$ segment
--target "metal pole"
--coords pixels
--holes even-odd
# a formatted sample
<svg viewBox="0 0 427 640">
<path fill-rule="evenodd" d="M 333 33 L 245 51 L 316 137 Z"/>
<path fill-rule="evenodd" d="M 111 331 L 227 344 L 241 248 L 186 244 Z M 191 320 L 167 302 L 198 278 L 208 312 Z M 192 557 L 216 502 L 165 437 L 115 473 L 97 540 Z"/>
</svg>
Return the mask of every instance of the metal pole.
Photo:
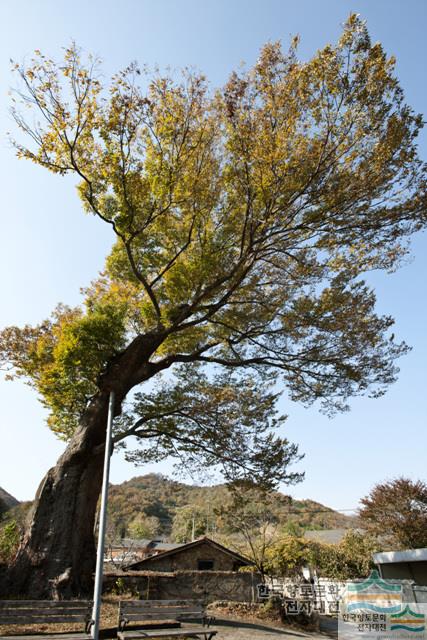
<svg viewBox="0 0 427 640">
<path fill-rule="evenodd" d="M 93 611 L 92 616 L 93 624 L 91 628 L 91 636 L 96 640 L 99 638 L 99 632 L 100 612 L 102 589 L 103 565 L 104 557 L 105 535 L 107 509 L 108 491 L 111 450 L 111 440 L 114 405 L 114 392 L 110 391 L 107 426 L 105 445 L 103 479 L 100 510 L 96 568 L 95 578 Z"/>
</svg>

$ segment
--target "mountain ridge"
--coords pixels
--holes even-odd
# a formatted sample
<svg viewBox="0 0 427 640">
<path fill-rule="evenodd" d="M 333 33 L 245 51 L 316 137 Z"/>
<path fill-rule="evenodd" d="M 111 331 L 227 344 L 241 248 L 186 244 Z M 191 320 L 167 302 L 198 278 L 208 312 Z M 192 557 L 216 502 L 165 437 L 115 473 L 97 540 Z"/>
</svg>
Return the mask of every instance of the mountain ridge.
<svg viewBox="0 0 427 640">
<path fill-rule="evenodd" d="M 157 535 L 181 542 L 185 536 L 178 527 L 177 520 L 188 520 L 196 514 L 199 529 L 203 532 L 203 522 L 207 522 L 206 528 L 207 532 L 216 530 L 221 517 L 217 514 L 230 497 L 225 484 L 219 484 L 210 486 L 190 485 L 152 473 L 141 476 L 137 476 L 120 484 L 110 485 L 109 496 L 109 514 L 110 530 L 115 537 L 131 537 L 130 530 L 136 520 L 155 520 L 158 524 Z M 309 499 L 301 500 L 293 499 L 279 491 L 274 491 L 271 510 L 278 525 L 292 533 L 300 534 L 309 529 L 323 529 L 354 528 L 356 520 L 355 516 L 344 515 L 318 502 Z"/>
<path fill-rule="evenodd" d="M 0 488 L 0 515 L 4 513 L 10 509 L 19 505 L 21 503 L 17 499 L 1 487 Z"/>
<path fill-rule="evenodd" d="M 118 484 L 110 484 L 108 504 L 108 526 L 110 539 L 139 537 L 143 538 L 158 537 L 175 542 L 182 542 L 192 536 L 192 526 L 196 527 L 196 535 L 206 535 L 224 532 L 224 525 L 220 513 L 221 509 L 230 499 L 229 492 L 225 484 L 209 485 L 190 485 L 159 474 L 151 473 L 135 477 Z M 274 491 L 269 502 L 269 510 L 276 525 L 285 532 L 301 535 L 308 530 L 344 529 L 357 527 L 357 520 L 355 516 L 344 515 L 318 502 L 309 499 L 299 500 L 293 499 L 280 491 Z M 17 520 L 22 527 L 32 502 L 20 502 L 0 487 L 0 517 Z M 254 495 L 254 501 L 251 506 L 260 507 L 259 497 Z"/>
</svg>

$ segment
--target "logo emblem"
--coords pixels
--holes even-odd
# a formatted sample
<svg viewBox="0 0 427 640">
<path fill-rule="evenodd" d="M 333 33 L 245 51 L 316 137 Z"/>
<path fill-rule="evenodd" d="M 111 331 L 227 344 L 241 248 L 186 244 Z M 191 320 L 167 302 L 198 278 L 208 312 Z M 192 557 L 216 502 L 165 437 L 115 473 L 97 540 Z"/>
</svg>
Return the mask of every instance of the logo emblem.
<svg viewBox="0 0 427 640">
<path fill-rule="evenodd" d="M 343 601 L 344 609 L 348 612 L 357 610 L 370 611 L 376 613 L 398 614 L 401 610 L 402 596 L 402 589 L 401 585 L 391 584 L 379 577 L 378 571 L 374 570 L 367 579 L 361 582 L 357 582 L 348 583 L 343 595 Z"/>
<path fill-rule="evenodd" d="M 401 612 L 390 615 L 390 630 L 403 630 L 415 633 L 423 633 L 425 629 L 425 615 L 412 611 L 408 604 Z"/>
</svg>

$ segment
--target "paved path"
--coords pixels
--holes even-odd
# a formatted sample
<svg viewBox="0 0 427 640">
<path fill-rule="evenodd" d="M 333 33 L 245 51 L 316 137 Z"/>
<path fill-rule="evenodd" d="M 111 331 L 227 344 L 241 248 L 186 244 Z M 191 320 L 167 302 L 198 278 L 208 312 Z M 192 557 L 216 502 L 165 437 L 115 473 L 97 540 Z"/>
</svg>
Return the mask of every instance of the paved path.
<svg viewBox="0 0 427 640">
<path fill-rule="evenodd" d="M 212 627 L 219 630 L 217 636 L 218 640 L 283 640 L 326 640 L 325 636 L 321 634 L 300 632 L 296 630 L 289 630 L 275 627 L 259 622 L 243 622 L 240 620 L 221 618 L 217 617 L 215 622 Z"/>
</svg>

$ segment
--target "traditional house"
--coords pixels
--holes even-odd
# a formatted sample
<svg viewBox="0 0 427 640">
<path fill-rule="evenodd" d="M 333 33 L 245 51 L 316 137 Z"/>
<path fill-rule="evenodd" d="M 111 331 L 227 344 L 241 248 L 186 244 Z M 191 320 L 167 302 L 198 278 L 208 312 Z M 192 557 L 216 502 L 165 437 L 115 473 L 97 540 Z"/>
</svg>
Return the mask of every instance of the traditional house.
<svg viewBox="0 0 427 640">
<path fill-rule="evenodd" d="M 126 569 L 132 571 L 159 571 L 172 572 L 181 570 L 200 571 L 236 571 L 244 566 L 249 566 L 253 564 L 250 560 L 214 541 L 206 537 L 180 546 L 174 549 L 164 551 L 131 564 L 127 565 Z"/>
</svg>

